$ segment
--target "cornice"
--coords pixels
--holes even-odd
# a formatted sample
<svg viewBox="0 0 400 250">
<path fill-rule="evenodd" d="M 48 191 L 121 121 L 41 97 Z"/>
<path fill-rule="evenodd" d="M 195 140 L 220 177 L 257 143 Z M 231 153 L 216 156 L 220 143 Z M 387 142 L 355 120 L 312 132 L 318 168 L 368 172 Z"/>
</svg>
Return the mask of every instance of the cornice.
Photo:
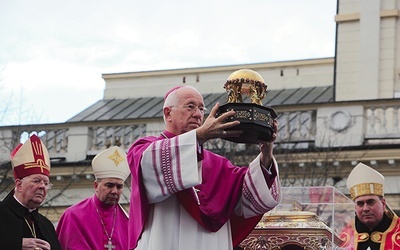
<svg viewBox="0 0 400 250">
<path fill-rule="evenodd" d="M 275 68 L 282 67 L 288 67 L 301 66 L 314 65 L 333 64 L 335 58 L 316 58 L 318 59 L 295 60 L 287 61 L 271 62 L 263 63 L 245 64 L 222 66 L 205 67 L 191 68 L 178 69 L 162 70 L 149 71 L 135 72 L 127 72 L 107 74 L 102 74 L 102 78 L 106 80 L 113 79 L 122 79 L 133 78 L 146 77 L 165 76 L 174 75 L 172 76 L 187 74 L 213 73 L 217 72 L 234 71 L 245 68 L 250 68 L 254 70 Z"/>
<path fill-rule="evenodd" d="M 339 23 L 355 21 L 359 21 L 360 19 L 360 13 L 357 12 L 355 13 L 337 14 L 335 17 L 335 22 Z M 380 13 L 380 17 L 383 18 L 398 18 L 400 15 L 400 10 L 395 9 L 391 9 L 389 10 L 381 10 Z"/>
</svg>

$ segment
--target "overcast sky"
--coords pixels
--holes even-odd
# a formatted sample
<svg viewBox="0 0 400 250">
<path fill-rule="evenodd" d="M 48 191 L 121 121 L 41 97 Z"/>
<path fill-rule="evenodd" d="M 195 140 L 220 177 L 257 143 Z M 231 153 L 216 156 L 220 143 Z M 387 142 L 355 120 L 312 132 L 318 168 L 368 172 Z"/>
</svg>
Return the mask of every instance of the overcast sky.
<svg viewBox="0 0 400 250">
<path fill-rule="evenodd" d="M 102 0 L 0 0 L 0 125 L 15 125 L 31 123 L 55 123 L 64 122 L 102 98 L 105 84 L 101 76 L 104 73 L 112 73 L 228 65 L 330 57 L 334 56 L 336 0 L 190 0 L 149 1 L 119 0 L 110 1 Z"/>
</svg>

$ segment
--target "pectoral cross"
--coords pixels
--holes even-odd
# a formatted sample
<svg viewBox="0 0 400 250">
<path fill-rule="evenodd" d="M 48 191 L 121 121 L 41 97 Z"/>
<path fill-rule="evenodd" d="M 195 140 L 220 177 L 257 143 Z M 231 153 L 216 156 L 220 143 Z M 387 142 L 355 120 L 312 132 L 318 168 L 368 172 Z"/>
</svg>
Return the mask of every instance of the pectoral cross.
<svg viewBox="0 0 400 250">
<path fill-rule="evenodd" d="M 116 248 L 114 244 L 113 246 L 111 239 L 109 239 L 107 244 L 104 245 L 104 248 L 108 250 L 111 250 Z"/>
</svg>

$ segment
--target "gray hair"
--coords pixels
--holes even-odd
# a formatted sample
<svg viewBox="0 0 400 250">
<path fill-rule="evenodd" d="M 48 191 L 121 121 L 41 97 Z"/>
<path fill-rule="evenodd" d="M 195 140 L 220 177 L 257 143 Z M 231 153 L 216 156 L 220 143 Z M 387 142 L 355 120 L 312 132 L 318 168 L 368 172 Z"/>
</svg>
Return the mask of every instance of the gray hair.
<svg viewBox="0 0 400 250">
<path fill-rule="evenodd" d="M 198 92 L 200 92 L 194 87 L 189 85 L 185 85 L 180 88 L 178 88 L 174 90 L 170 93 L 168 95 L 165 99 L 163 106 L 163 111 L 165 107 L 172 107 L 177 106 L 180 100 L 177 94 L 177 90 L 178 91 L 184 88 L 189 88 L 194 90 Z M 164 121 L 166 121 L 164 113 L 163 112 L 163 117 Z"/>
</svg>

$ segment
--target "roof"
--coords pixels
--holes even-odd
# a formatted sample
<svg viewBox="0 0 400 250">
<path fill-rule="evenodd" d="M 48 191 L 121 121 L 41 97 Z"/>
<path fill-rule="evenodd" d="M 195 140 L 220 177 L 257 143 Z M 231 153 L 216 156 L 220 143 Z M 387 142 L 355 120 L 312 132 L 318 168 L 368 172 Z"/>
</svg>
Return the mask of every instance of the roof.
<svg viewBox="0 0 400 250">
<path fill-rule="evenodd" d="M 67 121 L 68 122 L 83 122 L 106 121 L 114 120 L 139 119 L 162 118 L 162 107 L 163 97 L 138 97 L 140 98 L 118 99 L 106 99 L 100 100 Z M 290 89 L 274 90 L 267 91 L 266 98 L 262 101 L 266 102 L 263 106 L 275 106 L 284 105 L 303 104 L 324 103 L 333 101 L 333 86 L 323 86 L 321 87 L 314 87 Z M 213 106 L 216 102 L 225 103 L 227 99 L 227 94 L 225 93 L 219 93 L 207 94 L 203 96 L 206 108 Z M 247 102 L 245 98 L 243 102 Z"/>
</svg>

